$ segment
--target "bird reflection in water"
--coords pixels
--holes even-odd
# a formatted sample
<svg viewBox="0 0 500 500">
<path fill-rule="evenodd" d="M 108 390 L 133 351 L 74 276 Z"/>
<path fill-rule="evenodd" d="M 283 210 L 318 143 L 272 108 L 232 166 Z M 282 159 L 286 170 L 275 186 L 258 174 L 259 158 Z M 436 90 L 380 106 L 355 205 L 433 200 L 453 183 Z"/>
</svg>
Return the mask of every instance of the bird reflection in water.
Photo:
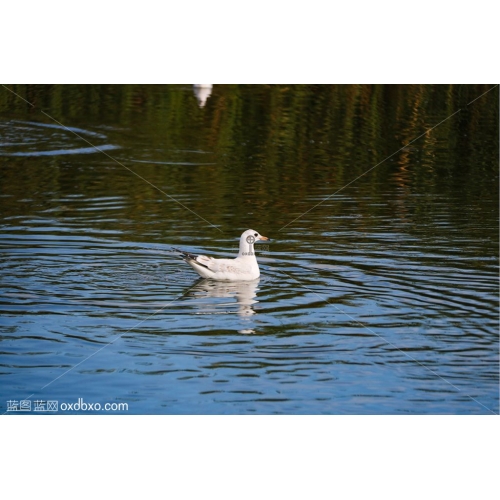
<svg viewBox="0 0 500 500">
<path fill-rule="evenodd" d="M 250 319 L 256 312 L 252 306 L 259 302 L 256 300 L 259 282 L 259 278 L 253 281 L 228 282 L 203 279 L 192 288 L 189 295 L 199 298 L 230 299 L 236 299 L 236 302 L 218 301 L 215 304 L 211 301 L 200 301 L 199 308 L 204 312 L 214 313 L 214 304 L 216 308 L 216 314 L 230 314 L 234 313 L 233 306 L 237 306 L 236 314 L 243 319 Z M 239 333 L 248 334 L 255 333 L 253 329 L 248 328 L 239 330 Z"/>
</svg>

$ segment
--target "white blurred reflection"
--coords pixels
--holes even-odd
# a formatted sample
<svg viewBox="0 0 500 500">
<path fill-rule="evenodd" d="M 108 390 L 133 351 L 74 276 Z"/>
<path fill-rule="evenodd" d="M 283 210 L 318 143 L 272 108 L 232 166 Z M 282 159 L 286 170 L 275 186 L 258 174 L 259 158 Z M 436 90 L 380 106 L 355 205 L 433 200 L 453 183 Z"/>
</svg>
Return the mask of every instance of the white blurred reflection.
<svg viewBox="0 0 500 500">
<path fill-rule="evenodd" d="M 208 98 L 211 94 L 213 85 L 211 84 L 194 84 L 193 86 L 193 90 L 196 97 L 198 101 L 198 103 L 200 107 L 204 107 L 205 104 Z"/>
</svg>

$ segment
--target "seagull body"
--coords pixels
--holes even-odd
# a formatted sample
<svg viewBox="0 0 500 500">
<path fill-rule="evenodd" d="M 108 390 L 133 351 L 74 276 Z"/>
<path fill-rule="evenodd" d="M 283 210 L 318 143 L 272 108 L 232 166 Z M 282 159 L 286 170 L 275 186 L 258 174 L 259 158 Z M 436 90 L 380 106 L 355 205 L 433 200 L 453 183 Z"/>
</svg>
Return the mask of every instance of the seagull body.
<svg viewBox="0 0 500 500">
<path fill-rule="evenodd" d="M 258 241 L 267 241 L 270 239 L 261 235 L 256 231 L 249 229 L 242 234 L 240 240 L 238 257 L 231 259 L 217 259 L 201 255 L 196 255 L 182 251 L 183 250 L 174 249 L 182 254 L 183 260 L 189 264 L 198 274 L 204 278 L 208 278 L 219 281 L 250 281 L 259 278 L 260 272 L 254 249 L 254 243 Z"/>
</svg>

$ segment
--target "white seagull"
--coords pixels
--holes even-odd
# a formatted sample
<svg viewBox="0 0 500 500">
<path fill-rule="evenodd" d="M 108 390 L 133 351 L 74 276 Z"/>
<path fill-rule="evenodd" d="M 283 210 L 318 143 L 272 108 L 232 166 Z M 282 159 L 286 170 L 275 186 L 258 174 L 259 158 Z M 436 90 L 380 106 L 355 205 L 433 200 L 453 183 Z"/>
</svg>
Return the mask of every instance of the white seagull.
<svg viewBox="0 0 500 500">
<path fill-rule="evenodd" d="M 260 241 L 269 241 L 269 238 L 261 235 L 256 231 L 249 229 L 241 235 L 239 247 L 239 253 L 237 257 L 233 259 L 217 259 L 201 255 L 194 255 L 175 248 L 174 250 L 181 253 L 183 260 L 189 264 L 198 274 L 204 278 L 208 278 L 219 281 L 249 281 L 259 278 L 260 272 L 254 249 L 254 243 Z"/>
</svg>

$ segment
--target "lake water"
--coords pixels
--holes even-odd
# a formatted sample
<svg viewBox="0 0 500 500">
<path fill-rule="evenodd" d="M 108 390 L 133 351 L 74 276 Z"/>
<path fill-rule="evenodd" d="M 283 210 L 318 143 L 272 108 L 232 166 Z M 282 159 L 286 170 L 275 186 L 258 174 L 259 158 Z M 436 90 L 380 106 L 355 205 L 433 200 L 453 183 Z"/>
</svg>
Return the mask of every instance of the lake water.
<svg viewBox="0 0 500 500">
<path fill-rule="evenodd" d="M 499 412 L 499 238 L 498 89 L 487 85 L 453 86 L 214 86 L 204 104 L 197 100 L 193 86 L 10 86 L 0 88 L 0 412 L 11 413 L 24 402 L 24 414 L 49 414 L 47 402 L 57 402 L 57 413 L 84 413 L 81 403 L 112 406 L 110 413 L 137 414 L 490 414 Z M 272 239 L 257 249 L 262 276 L 256 282 L 228 283 L 203 280 L 170 250 L 174 247 L 226 258 L 236 253 L 240 234 L 249 227 Z"/>
</svg>

